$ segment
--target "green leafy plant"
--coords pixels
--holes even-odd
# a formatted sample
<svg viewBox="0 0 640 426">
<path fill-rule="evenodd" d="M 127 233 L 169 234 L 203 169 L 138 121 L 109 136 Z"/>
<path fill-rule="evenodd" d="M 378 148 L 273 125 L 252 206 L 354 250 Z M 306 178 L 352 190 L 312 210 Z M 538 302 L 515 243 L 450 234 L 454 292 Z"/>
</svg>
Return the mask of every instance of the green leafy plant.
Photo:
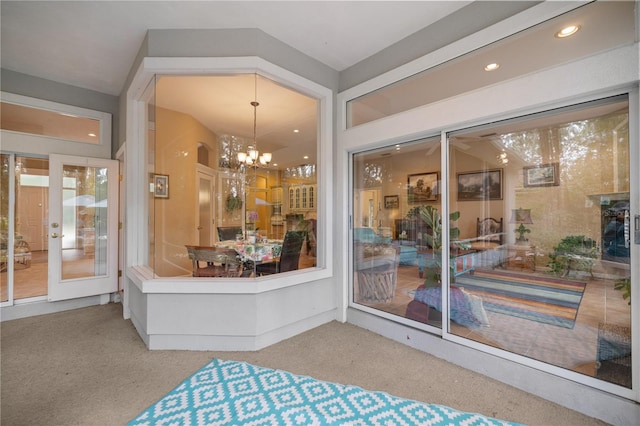
<svg viewBox="0 0 640 426">
<path fill-rule="evenodd" d="M 429 267 L 425 269 L 425 287 L 439 285 L 441 281 L 441 271 L 442 267 L 441 263 L 442 241 L 442 224 L 441 215 L 437 208 L 430 205 L 413 207 L 408 214 L 408 217 L 417 217 L 423 221 L 433 232 L 423 236 L 427 243 L 433 250 L 433 255 L 429 262 L 425 262 Z M 460 249 L 468 248 L 468 244 L 456 241 L 460 235 L 460 229 L 451 225 L 449 229 L 450 244 L 451 248 Z M 449 218 L 450 222 L 457 221 L 460 217 L 460 211 L 450 213 Z"/>
<path fill-rule="evenodd" d="M 598 255 L 597 245 L 595 241 L 583 235 L 576 235 L 563 238 L 558 245 L 554 247 L 554 251 L 548 254 L 550 261 L 547 265 L 553 274 L 560 275 L 567 275 L 571 266 L 579 270 L 585 270 L 591 272 L 594 260 Z"/>
<path fill-rule="evenodd" d="M 227 202 L 225 204 L 226 210 L 229 214 L 230 213 L 236 210 L 238 210 L 242 208 L 243 204 L 242 198 L 236 195 L 230 194 L 228 194 L 225 201 Z"/>
<path fill-rule="evenodd" d="M 624 292 L 622 294 L 623 299 L 625 300 L 629 299 L 627 304 L 631 305 L 631 281 L 630 277 L 628 277 L 617 280 L 614 285 L 614 289 Z"/>
</svg>

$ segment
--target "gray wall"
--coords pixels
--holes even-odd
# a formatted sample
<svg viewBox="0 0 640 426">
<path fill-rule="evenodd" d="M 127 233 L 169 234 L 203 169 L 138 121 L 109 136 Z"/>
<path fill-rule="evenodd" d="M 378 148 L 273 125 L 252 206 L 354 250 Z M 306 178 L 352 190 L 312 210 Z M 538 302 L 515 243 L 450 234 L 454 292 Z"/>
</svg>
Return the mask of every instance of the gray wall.
<svg viewBox="0 0 640 426">
<path fill-rule="evenodd" d="M 476 32 L 525 10 L 541 2 L 542 1 L 476 1 L 448 16 L 344 70 L 340 74 L 340 80 L 339 91 L 343 91 L 428 54 Z"/>
</svg>

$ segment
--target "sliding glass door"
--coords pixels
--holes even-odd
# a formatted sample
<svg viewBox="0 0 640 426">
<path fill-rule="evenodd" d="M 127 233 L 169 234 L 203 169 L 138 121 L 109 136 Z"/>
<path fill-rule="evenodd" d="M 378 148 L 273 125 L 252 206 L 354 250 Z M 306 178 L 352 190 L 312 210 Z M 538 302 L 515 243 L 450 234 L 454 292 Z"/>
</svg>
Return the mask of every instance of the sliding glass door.
<svg viewBox="0 0 640 426">
<path fill-rule="evenodd" d="M 631 238 L 630 195 L 632 191 L 630 173 L 629 101 L 626 95 L 537 115 L 448 134 L 450 166 L 449 211 L 460 213 L 459 225 L 469 241 L 451 251 L 452 263 L 457 264 L 465 257 L 471 257 L 471 271 L 449 270 L 450 330 L 453 334 L 631 389 Z M 464 309 L 453 310 L 458 300 Z"/>
<path fill-rule="evenodd" d="M 628 95 L 622 95 L 539 114 L 453 132 L 445 135 L 358 153 L 353 155 L 353 267 L 351 300 L 354 307 L 430 331 L 482 345 L 487 351 L 541 367 L 543 363 L 554 367 L 560 375 L 626 395 L 632 386 L 631 316 L 632 196 L 637 191 L 631 178 L 631 148 Z M 447 145 L 448 176 L 441 169 L 441 142 Z"/>
</svg>

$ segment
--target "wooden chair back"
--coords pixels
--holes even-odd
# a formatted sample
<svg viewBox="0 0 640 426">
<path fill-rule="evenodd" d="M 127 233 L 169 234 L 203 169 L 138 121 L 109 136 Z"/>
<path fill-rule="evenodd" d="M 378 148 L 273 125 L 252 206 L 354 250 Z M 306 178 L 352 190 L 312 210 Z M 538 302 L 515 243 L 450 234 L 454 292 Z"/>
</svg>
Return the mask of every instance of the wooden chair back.
<svg viewBox="0 0 640 426">
<path fill-rule="evenodd" d="M 219 241 L 235 240 L 237 234 L 242 234 L 242 228 L 238 226 L 234 226 L 230 227 L 217 227 Z"/>
<path fill-rule="evenodd" d="M 279 262 L 275 262 L 258 265 L 256 265 L 256 272 L 258 275 L 271 274 L 290 271 L 297 270 L 299 262 L 302 246 L 307 234 L 306 231 L 288 231 L 285 235 Z"/>
<path fill-rule="evenodd" d="M 501 245 L 503 244 L 503 218 L 497 219 L 489 217 L 481 220 L 477 217 L 477 238 L 482 238 L 486 242 L 490 242 L 497 243 Z"/>
<path fill-rule="evenodd" d="M 235 250 L 214 247 L 196 246 L 187 245 L 188 256 L 192 260 L 194 277 L 239 277 L 242 273 L 242 262 L 239 258 Z"/>
</svg>

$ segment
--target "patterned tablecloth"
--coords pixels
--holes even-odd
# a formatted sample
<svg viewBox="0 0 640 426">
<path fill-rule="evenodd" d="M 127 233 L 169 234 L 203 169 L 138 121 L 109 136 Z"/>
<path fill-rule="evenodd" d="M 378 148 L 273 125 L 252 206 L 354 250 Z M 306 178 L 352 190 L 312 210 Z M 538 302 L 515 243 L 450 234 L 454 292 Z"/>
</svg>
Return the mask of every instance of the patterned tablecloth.
<svg viewBox="0 0 640 426">
<path fill-rule="evenodd" d="M 269 262 L 280 256 L 282 249 L 282 240 L 269 240 L 266 242 L 252 244 L 246 241 L 241 241 L 231 240 L 229 241 L 223 241 L 215 244 L 216 247 L 234 249 L 241 257 L 243 261 L 262 262 Z"/>
</svg>

